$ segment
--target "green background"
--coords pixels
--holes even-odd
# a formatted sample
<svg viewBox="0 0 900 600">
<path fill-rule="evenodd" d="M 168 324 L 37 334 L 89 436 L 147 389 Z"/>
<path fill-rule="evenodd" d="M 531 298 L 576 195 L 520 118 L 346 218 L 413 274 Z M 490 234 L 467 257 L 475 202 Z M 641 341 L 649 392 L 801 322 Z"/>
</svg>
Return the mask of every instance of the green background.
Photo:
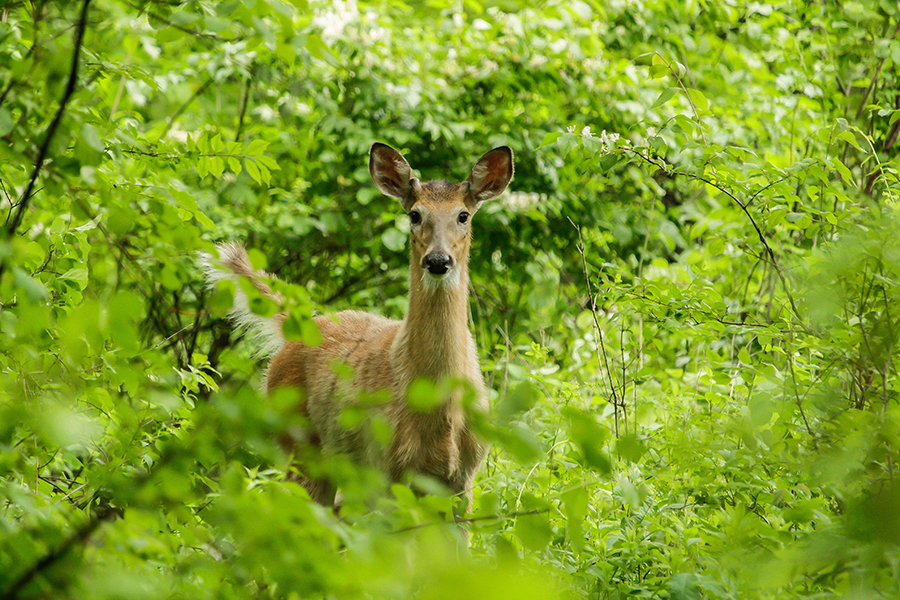
<svg viewBox="0 0 900 600">
<path fill-rule="evenodd" d="M 900 12 L 895 1 L 822 2 L 662 1 L 347 2 L 260 0 L 6 0 L 0 11 L 0 598 L 813 598 L 900 597 L 900 487 L 894 478 L 900 445 L 898 168 Z M 475 160 L 493 146 L 510 145 L 517 155 L 511 190 L 473 216 L 471 319 L 494 411 L 481 430 L 493 446 L 477 480 L 469 551 L 445 517 L 452 501 L 396 485 L 386 492 L 379 474 L 338 464 L 347 502 L 340 520 L 283 477 L 288 464 L 276 441 L 295 422 L 288 397 L 263 398 L 257 391 L 264 366 L 224 319 L 231 293 L 206 288 L 195 257 L 221 240 L 241 240 L 257 265 L 280 275 L 293 338 L 313 340 L 309 316 L 354 307 L 401 319 L 406 306 L 408 221 L 395 201 L 378 194 L 367 173 L 367 149 L 377 140 L 399 148 L 422 178 L 464 179 Z"/>
</svg>

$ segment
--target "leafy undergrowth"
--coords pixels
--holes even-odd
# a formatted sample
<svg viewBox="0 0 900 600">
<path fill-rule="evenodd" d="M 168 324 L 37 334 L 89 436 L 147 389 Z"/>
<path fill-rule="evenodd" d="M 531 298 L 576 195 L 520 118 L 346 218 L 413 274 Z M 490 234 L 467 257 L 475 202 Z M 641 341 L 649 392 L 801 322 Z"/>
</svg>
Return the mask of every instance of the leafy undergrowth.
<svg viewBox="0 0 900 600">
<path fill-rule="evenodd" d="M 0 258 L 0 598 L 570 598 L 880 598 L 900 596 L 900 491 L 894 474 L 900 440 L 896 343 L 900 326 L 897 141 L 900 130 L 898 8 L 886 0 L 699 5 L 662 2 L 441 3 L 354 2 L 49 0 L 0 6 L 0 209 L 5 213 Z M 244 241 L 256 262 L 279 275 L 292 336 L 311 340 L 311 314 L 356 307 L 399 319 L 405 310 L 407 220 L 369 181 L 365 153 L 374 140 L 400 147 L 423 179 L 464 177 L 471 161 L 500 143 L 515 148 L 517 173 L 509 191 L 473 216 L 471 319 L 494 409 L 479 430 L 493 445 L 476 483 L 474 509 L 461 526 L 450 521 L 455 501 L 438 491 L 422 496 L 334 456 L 314 461 L 343 490 L 340 516 L 315 504 L 285 476 L 290 466 L 277 441 L 299 427 L 292 396 L 261 397 L 252 343 L 233 336 L 224 318 L 231 294 L 204 287 L 195 257 L 221 239 Z"/>
</svg>

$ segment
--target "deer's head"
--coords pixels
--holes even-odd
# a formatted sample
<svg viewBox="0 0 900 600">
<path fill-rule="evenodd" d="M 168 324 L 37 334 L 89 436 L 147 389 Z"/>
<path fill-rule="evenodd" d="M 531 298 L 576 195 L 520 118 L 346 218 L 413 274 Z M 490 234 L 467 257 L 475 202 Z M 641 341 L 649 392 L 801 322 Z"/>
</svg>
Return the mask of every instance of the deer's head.
<svg viewBox="0 0 900 600">
<path fill-rule="evenodd" d="M 409 164 L 401 154 L 391 147 L 381 143 L 375 143 L 370 150 L 369 171 L 376 185 L 382 193 L 399 199 L 410 220 L 410 234 L 413 276 L 420 273 L 427 287 L 434 288 L 446 285 L 454 287 L 460 283 L 462 273 L 466 268 L 470 244 L 470 220 L 483 202 L 500 195 L 513 177 L 513 152 L 508 146 L 494 148 L 476 162 L 468 178 L 459 184 L 441 180 L 421 182 L 413 176 Z"/>
</svg>

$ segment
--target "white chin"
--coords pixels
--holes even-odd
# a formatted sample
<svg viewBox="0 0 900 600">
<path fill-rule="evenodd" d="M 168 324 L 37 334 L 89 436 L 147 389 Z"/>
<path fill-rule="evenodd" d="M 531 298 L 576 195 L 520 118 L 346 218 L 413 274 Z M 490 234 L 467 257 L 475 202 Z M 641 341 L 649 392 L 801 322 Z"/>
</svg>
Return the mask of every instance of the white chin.
<svg viewBox="0 0 900 600">
<path fill-rule="evenodd" d="M 432 274 L 425 269 L 423 273 L 423 282 L 428 290 L 436 290 L 454 288 L 458 286 L 460 279 L 460 270 L 454 266 L 446 273 L 442 275 L 436 275 Z"/>
</svg>

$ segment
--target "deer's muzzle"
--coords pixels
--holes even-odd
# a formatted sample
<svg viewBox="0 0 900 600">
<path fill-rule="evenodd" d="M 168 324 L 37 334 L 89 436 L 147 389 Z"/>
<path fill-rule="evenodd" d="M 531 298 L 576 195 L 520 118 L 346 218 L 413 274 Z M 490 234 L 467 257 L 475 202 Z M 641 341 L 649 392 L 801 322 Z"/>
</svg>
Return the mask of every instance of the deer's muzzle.
<svg viewBox="0 0 900 600">
<path fill-rule="evenodd" d="M 452 259 L 449 255 L 441 253 L 432 253 L 425 256 L 423 260 L 423 268 L 433 275 L 443 275 L 447 273 L 453 265 Z"/>
</svg>

